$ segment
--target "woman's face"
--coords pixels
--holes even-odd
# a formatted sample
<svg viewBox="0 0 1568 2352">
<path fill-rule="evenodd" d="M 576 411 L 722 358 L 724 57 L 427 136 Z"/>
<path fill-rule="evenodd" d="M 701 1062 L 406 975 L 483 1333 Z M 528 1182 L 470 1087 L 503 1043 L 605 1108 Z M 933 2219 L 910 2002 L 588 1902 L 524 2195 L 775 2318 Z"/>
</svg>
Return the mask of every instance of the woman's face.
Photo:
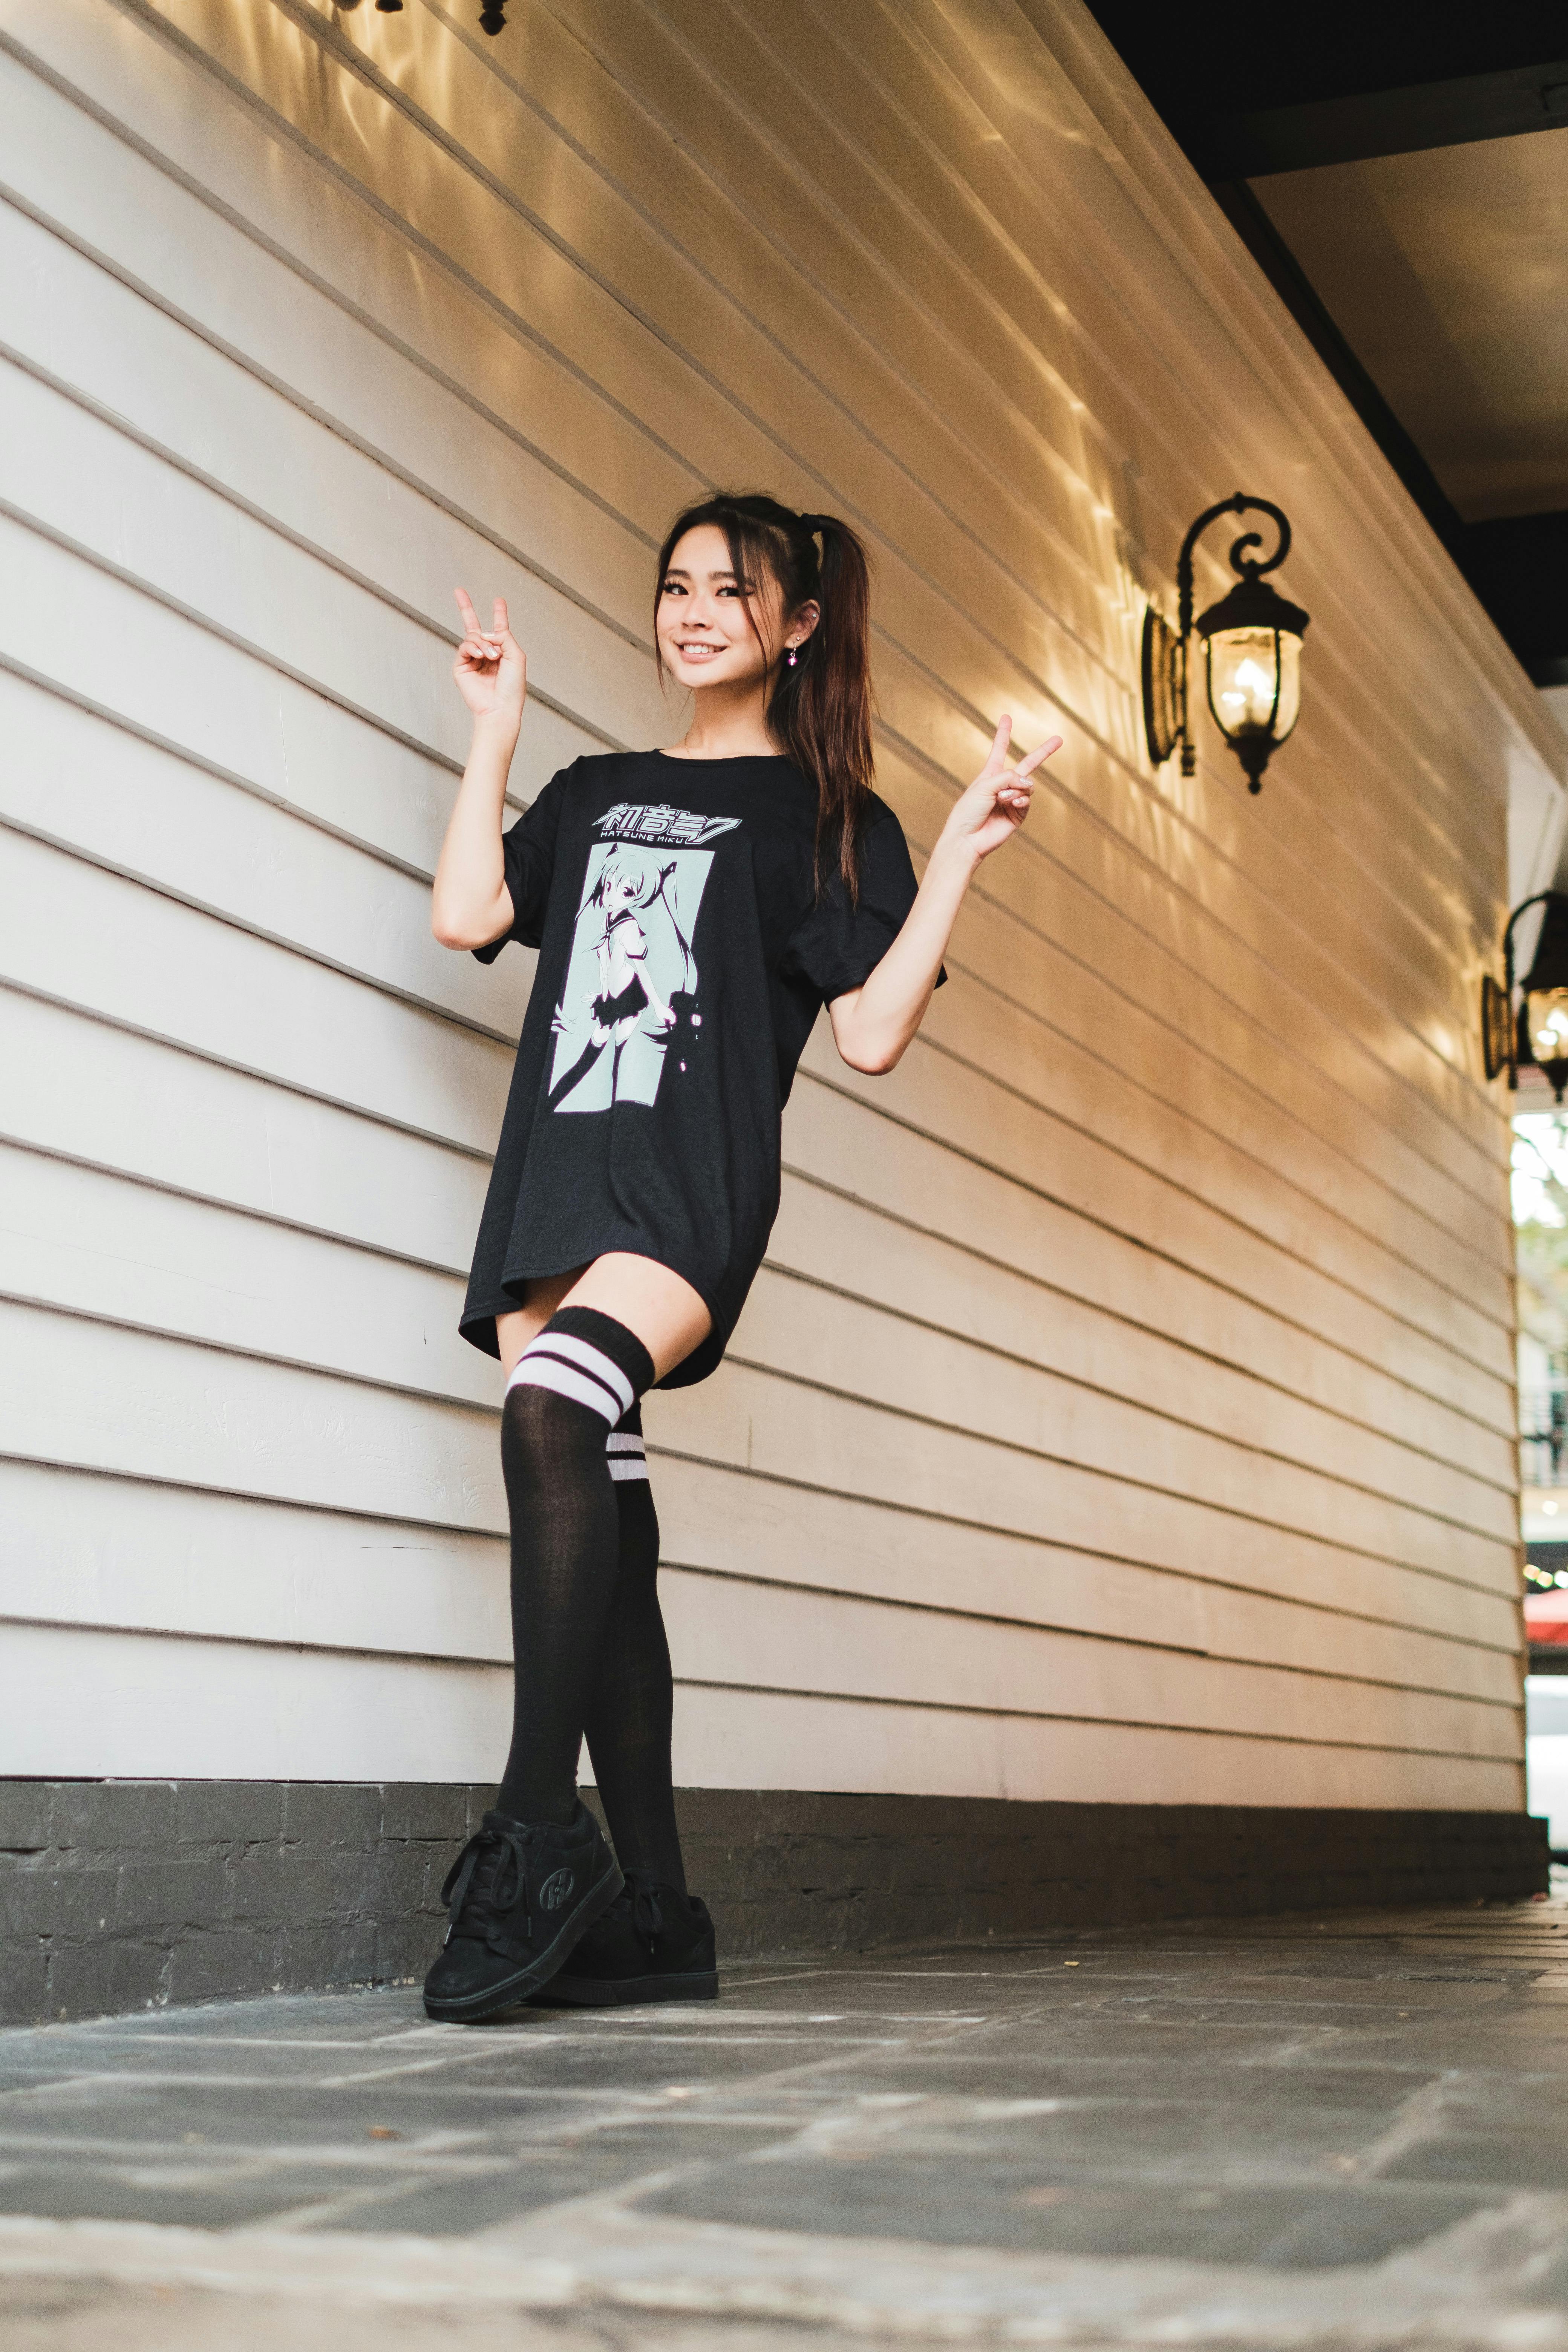
<svg viewBox="0 0 1568 2352">
<path fill-rule="evenodd" d="M 661 585 L 656 628 L 664 663 L 681 687 L 694 690 L 719 685 L 733 688 L 759 686 L 776 659 L 781 635 L 780 589 L 769 573 L 752 583 L 736 582 L 725 536 L 716 524 L 703 524 L 685 532 L 675 547 Z M 751 614 L 749 620 L 743 585 L 751 589 Z"/>
</svg>

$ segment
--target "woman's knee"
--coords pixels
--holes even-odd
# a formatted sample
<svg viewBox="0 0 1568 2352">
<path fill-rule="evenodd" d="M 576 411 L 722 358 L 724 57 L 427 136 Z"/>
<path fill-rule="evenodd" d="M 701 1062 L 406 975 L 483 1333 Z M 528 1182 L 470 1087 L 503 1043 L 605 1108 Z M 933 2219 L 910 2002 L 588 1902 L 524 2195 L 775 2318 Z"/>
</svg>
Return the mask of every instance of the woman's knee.
<svg viewBox="0 0 1568 2352">
<path fill-rule="evenodd" d="M 533 1486 L 581 1468 L 602 1469 L 607 1482 L 608 1473 L 605 1459 L 605 1423 L 600 1414 L 548 1387 L 520 1382 L 508 1388 L 501 1412 L 501 1452 L 503 1474 L 510 1495 L 520 1486 Z"/>
</svg>

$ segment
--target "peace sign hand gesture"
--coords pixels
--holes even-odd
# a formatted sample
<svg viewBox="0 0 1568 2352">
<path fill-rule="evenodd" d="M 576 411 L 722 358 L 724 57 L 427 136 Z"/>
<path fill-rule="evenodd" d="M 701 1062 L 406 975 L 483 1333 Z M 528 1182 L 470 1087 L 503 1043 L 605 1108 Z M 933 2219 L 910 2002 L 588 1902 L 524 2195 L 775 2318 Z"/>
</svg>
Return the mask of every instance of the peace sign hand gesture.
<svg viewBox="0 0 1568 2352">
<path fill-rule="evenodd" d="M 465 633 L 455 660 L 454 674 L 460 693 L 477 721 L 509 727 L 514 738 L 520 726 L 526 695 L 526 657 L 510 629 L 506 602 L 500 597 L 494 601 L 492 627 L 482 631 L 467 590 L 458 589 L 455 593 Z"/>
<path fill-rule="evenodd" d="M 1032 797 L 1034 771 L 1060 747 L 1063 738 L 1054 734 L 1015 769 L 1005 761 L 1013 727 L 1010 716 L 1001 718 L 985 766 L 952 807 L 942 831 L 946 838 L 964 849 L 976 864 L 1010 839 L 1027 815 Z"/>
</svg>

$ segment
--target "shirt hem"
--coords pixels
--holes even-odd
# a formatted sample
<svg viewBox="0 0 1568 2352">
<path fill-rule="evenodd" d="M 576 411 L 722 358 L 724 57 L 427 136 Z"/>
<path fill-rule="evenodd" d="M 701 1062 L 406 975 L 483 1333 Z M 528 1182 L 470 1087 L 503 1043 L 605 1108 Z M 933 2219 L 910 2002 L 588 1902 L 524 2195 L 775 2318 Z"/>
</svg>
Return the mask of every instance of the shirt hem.
<svg viewBox="0 0 1568 2352">
<path fill-rule="evenodd" d="M 703 1301 L 710 1318 L 710 1330 L 664 1379 L 655 1382 L 656 1387 L 695 1384 L 688 1369 L 695 1359 L 718 1346 L 711 1363 L 697 1378 L 704 1378 L 719 1365 L 733 1328 L 725 1325 L 710 1286 L 685 1266 L 652 1249 L 629 1247 L 621 1244 L 565 1263 L 545 1262 L 511 1265 L 501 1277 L 498 1300 L 463 1309 L 458 1325 L 459 1336 L 482 1351 L 500 1360 L 500 1350 L 495 1330 L 496 1316 L 515 1311 L 521 1306 L 521 1286 L 577 1270 L 602 1255 L 615 1254 L 638 1256 L 663 1266 L 686 1281 Z"/>
</svg>

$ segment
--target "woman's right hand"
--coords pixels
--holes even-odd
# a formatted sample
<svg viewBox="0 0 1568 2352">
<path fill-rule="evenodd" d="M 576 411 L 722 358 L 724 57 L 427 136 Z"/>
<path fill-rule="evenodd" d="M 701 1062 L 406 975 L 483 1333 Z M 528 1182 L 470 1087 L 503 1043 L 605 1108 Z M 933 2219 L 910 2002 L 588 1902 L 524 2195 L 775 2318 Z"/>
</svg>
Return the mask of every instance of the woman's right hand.
<svg viewBox="0 0 1568 2352">
<path fill-rule="evenodd" d="M 514 737 L 520 727 L 526 696 L 526 656 L 510 630 L 506 602 L 499 597 L 494 602 L 492 628 L 483 631 L 466 589 L 454 591 L 465 633 L 455 660 L 454 673 L 459 691 L 476 720 L 509 726 Z"/>
</svg>

